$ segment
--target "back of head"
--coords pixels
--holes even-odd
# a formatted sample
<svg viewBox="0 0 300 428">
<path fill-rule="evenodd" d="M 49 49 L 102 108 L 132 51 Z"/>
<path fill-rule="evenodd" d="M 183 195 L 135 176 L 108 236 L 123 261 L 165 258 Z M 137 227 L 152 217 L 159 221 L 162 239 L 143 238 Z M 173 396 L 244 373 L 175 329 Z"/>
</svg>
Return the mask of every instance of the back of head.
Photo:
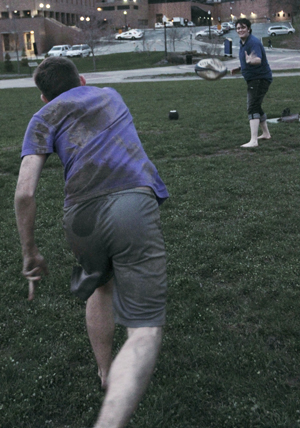
<svg viewBox="0 0 300 428">
<path fill-rule="evenodd" d="M 239 23 L 239 25 L 246 26 L 249 30 L 250 35 L 252 33 L 251 22 L 251 21 L 246 18 L 242 18 L 238 19 L 235 23 L 235 29 Z"/>
<path fill-rule="evenodd" d="M 34 80 L 36 85 L 49 102 L 64 92 L 81 85 L 80 78 L 77 68 L 71 60 L 61 57 L 48 57 L 39 64 L 34 74 Z"/>
</svg>

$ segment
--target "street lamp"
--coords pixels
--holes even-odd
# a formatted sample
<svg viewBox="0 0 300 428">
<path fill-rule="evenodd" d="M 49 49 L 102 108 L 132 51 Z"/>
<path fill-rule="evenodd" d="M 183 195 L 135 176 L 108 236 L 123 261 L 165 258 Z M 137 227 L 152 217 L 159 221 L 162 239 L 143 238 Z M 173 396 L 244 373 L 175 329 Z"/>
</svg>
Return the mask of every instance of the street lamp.
<svg viewBox="0 0 300 428">
<path fill-rule="evenodd" d="M 208 21 L 209 29 L 209 39 L 211 39 L 211 12 L 212 11 L 208 10 L 208 15 L 209 23 Z"/>
<path fill-rule="evenodd" d="M 88 15 L 87 17 L 81 16 L 80 19 L 80 21 L 83 21 L 81 22 L 85 21 L 89 22 L 90 21 L 90 17 Z"/>
<path fill-rule="evenodd" d="M 48 4 L 40 3 L 39 6 L 42 11 L 45 11 L 43 10 L 46 9 L 50 9 L 51 5 L 50 7 L 50 4 L 46 3 Z M 44 16 L 45 16 L 45 12 L 44 12 Z"/>
<path fill-rule="evenodd" d="M 127 11 L 124 11 L 123 14 L 124 14 L 125 24 L 125 28 L 127 31 Z"/>
<path fill-rule="evenodd" d="M 164 21 L 164 36 L 165 52 L 165 59 L 167 62 L 167 42 L 166 27 L 166 21 Z"/>
<path fill-rule="evenodd" d="M 231 21 L 233 21 L 232 8 L 233 7 L 230 7 L 230 11 Z"/>
</svg>

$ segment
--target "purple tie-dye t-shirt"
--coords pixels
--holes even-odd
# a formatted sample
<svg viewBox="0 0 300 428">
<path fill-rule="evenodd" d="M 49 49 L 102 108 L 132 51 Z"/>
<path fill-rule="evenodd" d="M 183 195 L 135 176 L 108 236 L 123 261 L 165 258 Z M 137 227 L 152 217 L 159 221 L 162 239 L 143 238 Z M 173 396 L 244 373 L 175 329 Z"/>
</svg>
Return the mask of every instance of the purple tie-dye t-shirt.
<svg viewBox="0 0 300 428">
<path fill-rule="evenodd" d="M 152 188 L 156 195 L 158 202 L 162 203 L 168 196 L 168 192 L 155 167 L 146 155 L 136 131 L 131 115 L 121 96 L 113 88 L 101 88 L 86 86 L 80 86 L 62 94 L 47 104 L 33 116 L 28 126 L 24 139 L 21 157 L 32 154 L 46 154 L 57 153 L 64 167 L 65 183 L 65 207 L 102 195 L 142 186 L 148 186 Z"/>
</svg>

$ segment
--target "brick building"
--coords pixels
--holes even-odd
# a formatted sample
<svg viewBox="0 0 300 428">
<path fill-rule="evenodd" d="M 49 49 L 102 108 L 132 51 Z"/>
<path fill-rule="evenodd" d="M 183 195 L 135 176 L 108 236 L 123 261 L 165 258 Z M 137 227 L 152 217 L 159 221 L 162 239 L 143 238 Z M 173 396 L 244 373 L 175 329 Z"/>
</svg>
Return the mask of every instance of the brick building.
<svg viewBox="0 0 300 428">
<path fill-rule="evenodd" d="M 1 37 L 0 50 L 0 59 L 3 59 L 7 51 L 13 56 L 17 49 L 20 54 L 24 53 L 28 56 L 34 55 L 34 45 L 39 54 L 47 51 L 55 44 L 72 44 L 80 41 L 80 18 L 83 19 L 89 15 L 94 16 L 97 11 L 95 7 L 95 0 L 45 0 L 38 0 L 0 0 L 0 33 Z"/>
<path fill-rule="evenodd" d="M 86 18 L 90 19 L 89 23 L 106 23 L 116 29 L 128 24 L 132 27 L 153 28 L 156 22 L 161 22 L 164 16 L 169 19 L 179 16 L 192 21 L 197 25 L 204 25 L 208 23 L 208 17 L 210 16 L 213 24 L 222 21 L 234 20 L 240 17 L 247 17 L 253 22 L 280 21 L 292 20 L 292 6 L 289 0 L 190 0 L 184 1 L 172 0 L 47 0 L 44 4 L 43 0 L 0 0 L 0 31 L 1 35 L 0 52 L 0 60 L 8 52 L 12 55 L 16 52 L 30 56 L 34 55 L 34 46 L 38 53 L 44 53 L 55 44 L 71 44 L 83 42 L 82 23 L 87 24 Z"/>
</svg>

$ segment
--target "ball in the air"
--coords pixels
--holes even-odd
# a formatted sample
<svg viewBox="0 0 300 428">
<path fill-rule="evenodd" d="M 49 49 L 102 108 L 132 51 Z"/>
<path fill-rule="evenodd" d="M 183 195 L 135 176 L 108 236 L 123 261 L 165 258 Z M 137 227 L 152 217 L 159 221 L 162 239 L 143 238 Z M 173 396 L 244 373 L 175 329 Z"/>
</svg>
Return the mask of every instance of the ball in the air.
<svg viewBox="0 0 300 428">
<path fill-rule="evenodd" d="M 209 80 L 215 80 L 219 79 L 223 77 L 227 74 L 227 68 L 219 59 L 213 58 L 206 58 L 208 59 L 203 59 L 198 62 L 195 67 L 195 71 L 198 76 L 204 79 Z"/>
</svg>

